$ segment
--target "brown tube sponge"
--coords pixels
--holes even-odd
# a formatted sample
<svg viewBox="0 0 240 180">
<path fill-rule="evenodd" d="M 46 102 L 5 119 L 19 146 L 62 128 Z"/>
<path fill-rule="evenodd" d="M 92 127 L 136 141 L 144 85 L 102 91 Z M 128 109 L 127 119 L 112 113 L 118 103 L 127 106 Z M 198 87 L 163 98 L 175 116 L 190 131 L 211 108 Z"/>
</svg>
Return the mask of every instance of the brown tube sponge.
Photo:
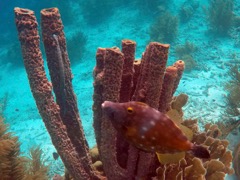
<svg viewBox="0 0 240 180">
<path fill-rule="evenodd" d="M 43 61 L 39 45 L 39 37 L 37 29 L 37 23 L 36 18 L 33 11 L 27 9 L 15 8 L 15 17 L 19 38 L 21 45 L 24 62 L 30 85 L 32 93 L 34 97 L 40 114 L 51 137 L 53 143 L 57 151 L 64 163 L 66 167 L 75 179 L 82 179 L 86 180 L 91 179 L 91 174 L 88 173 L 85 168 L 82 159 L 78 155 L 75 148 L 72 144 L 68 136 L 67 132 L 66 127 L 63 123 L 60 114 L 60 109 L 58 105 L 54 102 L 54 98 L 51 92 L 52 91 L 52 87 L 51 83 L 47 79 L 46 74 L 44 70 Z"/>
<path fill-rule="evenodd" d="M 140 76 L 139 76 L 135 92 L 133 96 L 133 100 L 138 101 L 144 102 L 150 106 L 154 108 L 158 109 L 159 104 L 159 100 L 162 87 L 163 79 L 167 61 L 168 57 L 168 52 L 170 45 L 166 44 L 162 44 L 155 42 L 151 42 L 147 47 L 143 55 L 141 65 Z M 139 152 L 138 164 L 137 171 L 137 175 L 140 177 L 144 176 L 151 171 L 150 168 L 153 163 L 155 158 L 155 154 L 151 153 Z"/>
<path fill-rule="evenodd" d="M 135 92 L 134 96 L 134 100 L 135 100 L 147 103 L 150 106 L 154 108 L 158 108 L 159 104 L 159 99 L 162 86 L 164 73 L 166 66 L 168 55 L 169 44 L 161 44 L 156 42 L 152 42 L 147 46 L 146 50 L 143 55 L 141 66 L 141 72 Z"/>
<path fill-rule="evenodd" d="M 164 76 L 164 78 L 161 93 L 161 95 L 159 101 L 159 108 L 158 108 L 161 112 L 165 113 L 169 110 L 170 110 L 172 98 L 172 93 L 177 76 L 177 72 L 178 72 L 177 68 L 173 66 L 169 66 L 168 68 L 167 66 Z"/>
<path fill-rule="evenodd" d="M 108 179 L 121 180 L 126 179 L 126 170 L 120 167 L 118 164 L 116 156 L 116 132 L 108 118 L 104 114 L 101 120 L 101 142 L 99 148 L 100 157 L 103 163 L 104 171 Z M 106 53 L 104 57 L 104 64 L 102 84 L 102 100 L 106 102 L 106 100 L 115 102 L 119 101 L 119 94 L 120 90 L 124 56 L 118 48 L 106 48 Z"/>
<path fill-rule="evenodd" d="M 99 149 L 101 142 L 101 130 L 102 114 L 102 110 L 101 105 L 103 102 L 103 96 L 102 98 L 103 92 L 103 77 L 104 61 L 106 50 L 105 48 L 98 48 L 96 55 L 96 65 L 93 72 L 94 81 L 93 86 L 94 86 L 93 103 L 93 108 L 92 106 L 93 112 L 93 125 L 95 133 L 95 136 L 98 147 Z"/>
<path fill-rule="evenodd" d="M 57 103 L 60 107 L 60 112 L 61 118 L 63 122 L 66 127 L 68 135 L 73 144 L 76 149 L 79 156 L 82 160 L 82 163 L 87 173 L 91 176 L 92 172 L 90 165 L 91 163 L 88 146 L 84 134 L 77 105 L 76 95 L 74 93 L 72 84 L 72 80 L 73 76 L 70 67 L 70 62 L 68 56 L 65 36 L 63 30 L 63 25 L 60 16 L 60 14 L 57 8 L 50 8 L 48 9 L 43 9 L 41 12 L 41 25 L 42 29 L 43 41 L 47 58 L 48 66 L 49 69 L 54 92 L 56 96 Z"/>
<path fill-rule="evenodd" d="M 133 82 L 133 87 L 131 93 L 130 99 L 128 100 L 132 100 L 132 98 L 136 89 L 138 79 L 140 75 L 141 65 L 141 60 L 135 60 L 133 65 L 134 69 Z"/>
<path fill-rule="evenodd" d="M 182 76 L 183 72 L 185 68 L 185 64 L 183 60 L 179 60 L 177 61 L 172 65 L 175 66 L 178 70 L 177 77 L 175 82 L 174 85 L 174 86 L 172 94 L 174 94 L 178 86 Z"/>
<path fill-rule="evenodd" d="M 129 101 L 131 97 L 131 93 L 133 86 L 133 79 L 134 69 L 133 65 L 135 58 L 136 42 L 135 42 L 131 40 L 123 40 L 122 43 L 122 52 L 124 55 L 124 61 L 122 79 L 120 93 L 120 102 L 127 102 Z"/>
</svg>

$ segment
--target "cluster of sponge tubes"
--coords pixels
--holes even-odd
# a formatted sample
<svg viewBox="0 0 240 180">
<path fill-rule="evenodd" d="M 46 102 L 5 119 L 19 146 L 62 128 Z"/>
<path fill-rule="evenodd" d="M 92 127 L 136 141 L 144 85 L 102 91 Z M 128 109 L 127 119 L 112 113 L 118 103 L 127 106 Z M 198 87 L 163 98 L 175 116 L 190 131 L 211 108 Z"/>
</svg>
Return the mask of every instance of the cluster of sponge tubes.
<svg viewBox="0 0 240 180">
<path fill-rule="evenodd" d="M 152 42 L 148 45 L 142 56 L 141 61 L 136 61 L 135 56 L 136 42 L 129 40 L 122 40 L 122 51 L 118 48 L 98 48 L 96 56 L 96 66 L 94 69 L 94 93 L 93 97 L 94 101 L 93 108 L 94 115 L 93 124 L 95 132 L 97 145 L 103 166 L 104 175 L 100 174 L 93 168 L 88 145 L 83 130 L 75 96 L 72 86 L 72 76 L 66 45 L 66 41 L 63 29 L 63 25 L 57 8 L 43 9 L 41 12 L 41 20 L 42 36 L 47 59 L 48 68 L 50 72 L 51 84 L 47 79 L 39 43 L 40 39 L 38 32 L 38 25 L 33 11 L 27 9 L 15 8 L 15 18 L 25 66 L 29 81 L 32 93 L 34 97 L 40 114 L 51 137 L 52 141 L 66 168 L 74 179 L 105 179 L 124 180 L 133 179 L 136 177 L 145 177 L 155 171 L 154 165 L 156 160 L 155 154 L 147 153 L 140 151 L 126 142 L 119 135 L 112 126 L 110 121 L 102 113 L 101 105 L 105 100 L 117 102 L 124 102 L 133 100 L 144 102 L 161 111 L 166 112 L 170 109 L 170 105 L 173 95 L 176 90 L 182 75 L 184 68 L 184 62 L 180 60 L 176 62 L 173 66 L 166 67 L 168 56 L 169 45 Z M 52 88 L 55 94 L 56 102 L 52 93 Z"/>
<path fill-rule="evenodd" d="M 145 52 L 143 54 L 141 61 L 135 61 L 135 53 L 136 43 L 130 40 L 122 40 L 122 51 L 117 48 L 98 48 L 96 58 L 97 62 L 94 71 L 94 93 L 93 97 L 94 101 L 93 107 L 94 115 L 94 127 L 96 135 L 96 139 L 104 171 L 109 179 L 134 179 L 134 177 L 144 177 L 155 172 L 156 168 L 154 166 L 156 158 L 155 154 L 147 153 L 140 151 L 126 142 L 115 130 L 112 126 L 110 121 L 102 113 L 101 108 L 101 104 L 106 100 L 117 102 L 125 102 L 133 100 L 143 102 L 163 112 L 167 112 L 170 108 L 172 97 L 177 87 L 182 75 L 184 68 L 184 62 L 180 60 L 176 62 L 173 66 L 166 67 L 169 45 L 153 42 L 148 45 Z"/>
</svg>

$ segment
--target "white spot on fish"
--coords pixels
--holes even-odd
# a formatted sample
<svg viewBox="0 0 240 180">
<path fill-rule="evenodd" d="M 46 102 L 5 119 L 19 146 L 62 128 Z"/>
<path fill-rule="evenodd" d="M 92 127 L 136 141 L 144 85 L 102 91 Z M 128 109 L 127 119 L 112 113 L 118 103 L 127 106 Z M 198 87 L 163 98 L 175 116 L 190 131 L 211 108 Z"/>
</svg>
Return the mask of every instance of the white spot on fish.
<svg viewBox="0 0 240 180">
<path fill-rule="evenodd" d="M 152 136 L 154 137 L 151 137 L 151 140 L 156 140 L 156 137 Z"/>
<path fill-rule="evenodd" d="M 141 139 L 145 139 L 145 136 L 143 135 L 142 134 Z"/>
<path fill-rule="evenodd" d="M 149 129 L 147 127 L 143 126 L 142 129 L 143 132 L 145 132 Z"/>
<path fill-rule="evenodd" d="M 153 127 L 154 126 L 157 124 L 152 120 L 151 119 L 150 123 Z"/>
<path fill-rule="evenodd" d="M 163 121 L 168 121 L 169 120 L 166 116 L 165 118 L 164 116 Z"/>
<path fill-rule="evenodd" d="M 141 110 L 143 111 L 141 112 L 146 113 L 148 109 L 145 108 Z"/>
<path fill-rule="evenodd" d="M 154 113 L 153 116 L 154 119 L 159 120 L 160 120 L 159 115 L 158 113 Z"/>
<path fill-rule="evenodd" d="M 155 150 L 155 147 L 153 146 L 151 146 L 151 150 Z"/>
</svg>

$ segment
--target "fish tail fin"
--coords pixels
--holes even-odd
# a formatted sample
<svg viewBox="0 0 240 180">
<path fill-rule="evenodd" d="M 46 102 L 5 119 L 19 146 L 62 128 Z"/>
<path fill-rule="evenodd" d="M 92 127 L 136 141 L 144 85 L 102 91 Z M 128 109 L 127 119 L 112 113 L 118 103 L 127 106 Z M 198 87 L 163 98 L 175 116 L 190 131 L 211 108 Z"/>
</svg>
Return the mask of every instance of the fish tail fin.
<svg viewBox="0 0 240 180">
<path fill-rule="evenodd" d="M 191 151 L 193 154 L 195 156 L 199 158 L 208 159 L 210 158 L 210 153 L 209 152 L 205 147 L 198 145 L 195 144 L 195 146 L 194 144 L 191 150 Z"/>
</svg>

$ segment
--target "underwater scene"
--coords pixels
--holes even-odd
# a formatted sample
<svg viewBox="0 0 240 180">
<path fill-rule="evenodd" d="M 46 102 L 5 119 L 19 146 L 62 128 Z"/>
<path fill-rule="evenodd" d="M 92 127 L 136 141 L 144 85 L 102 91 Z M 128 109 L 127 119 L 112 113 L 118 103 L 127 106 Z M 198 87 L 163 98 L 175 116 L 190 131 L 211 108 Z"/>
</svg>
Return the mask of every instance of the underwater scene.
<svg viewBox="0 0 240 180">
<path fill-rule="evenodd" d="M 0 0 L 0 28 L 2 32 L 0 38 L 0 180 L 106 180 L 236 180 L 240 179 L 240 0 L 122 0 L 77 0 L 26 1 Z"/>
</svg>

